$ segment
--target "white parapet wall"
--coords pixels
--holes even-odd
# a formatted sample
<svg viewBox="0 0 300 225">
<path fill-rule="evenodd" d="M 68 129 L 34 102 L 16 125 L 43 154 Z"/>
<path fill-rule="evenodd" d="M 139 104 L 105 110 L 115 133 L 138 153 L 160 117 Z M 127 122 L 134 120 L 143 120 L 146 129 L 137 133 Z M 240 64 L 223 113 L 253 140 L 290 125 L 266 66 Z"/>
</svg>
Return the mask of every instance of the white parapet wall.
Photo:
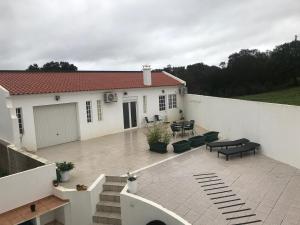
<svg viewBox="0 0 300 225">
<path fill-rule="evenodd" d="M 68 207 L 64 207 L 60 212 L 56 214 L 56 219 L 65 225 L 89 225 L 94 224 L 92 220 L 93 216 L 96 211 L 96 206 L 99 200 L 99 195 L 103 189 L 103 185 L 105 182 L 105 175 L 101 174 L 90 187 L 89 187 L 87 191 L 78 191 L 75 189 L 69 189 L 61 187 L 55 188 L 54 193 L 56 196 L 62 199 L 69 199 L 70 203 Z"/>
<path fill-rule="evenodd" d="M 261 144 L 261 149 L 263 154 L 277 160 L 291 165 L 300 168 L 300 107 L 289 105 L 267 103 L 224 98 L 213 97 L 189 94 L 185 96 L 184 103 L 185 104 L 184 111 L 186 119 L 194 119 L 197 124 L 209 130 L 219 131 L 222 138 L 230 139 L 247 138 L 253 141 Z"/>
<path fill-rule="evenodd" d="M 145 225 L 151 221 L 158 220 L 163 222 L 168 225 L 192 225 L 186 221 L 176 214 L 158 204 L 146 199 L 136 195 L 127 192 L 127 184 L 126 187 L 122 190 L 121 195 L 121 216 L 123 225 Z"/>
<path fill-rule="evenodd" d="M 37 200 L 48 196 L 53 194 L 53 187 L 52 182 L 56 177 L 56 164 L 49 164 L 44 166 L 39 167 L 15 174 L 0 178 L 0 214 L 13 209 Z"/>
</svg>

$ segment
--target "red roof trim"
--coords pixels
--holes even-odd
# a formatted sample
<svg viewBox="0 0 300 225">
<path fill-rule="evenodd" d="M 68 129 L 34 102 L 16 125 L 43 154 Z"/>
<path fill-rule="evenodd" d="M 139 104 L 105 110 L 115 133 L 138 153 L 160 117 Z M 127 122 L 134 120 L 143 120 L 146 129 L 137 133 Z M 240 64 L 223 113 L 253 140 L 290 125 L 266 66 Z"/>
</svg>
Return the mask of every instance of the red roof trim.
<svg viewBox="0 0 300 225">
<path fill-rule="evenodd" d="M 88 71 L 66 72 L 36 72 L 14 71 L 0 71 L 0 85 L 9 91 L 10 95 L 40 94 L 53 93 L 75 92 L 105 90 L 120 89 L 143 88 L 169 86 L 176 86 L 181 84 L 179 81 L 169 76 L 162 72 L 152 72 L 152 86 L 145 86 L 143 83 L 143 75 L 141 71 Z"/>
</svg>

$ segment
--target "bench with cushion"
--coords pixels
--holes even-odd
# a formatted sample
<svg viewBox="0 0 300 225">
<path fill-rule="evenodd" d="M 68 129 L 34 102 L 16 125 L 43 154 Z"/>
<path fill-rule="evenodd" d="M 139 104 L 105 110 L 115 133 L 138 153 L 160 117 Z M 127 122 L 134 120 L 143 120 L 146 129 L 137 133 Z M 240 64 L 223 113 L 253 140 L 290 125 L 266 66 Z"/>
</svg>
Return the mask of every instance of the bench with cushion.
<svg viewBox="0 0 300 225">
<path fill-rule="evenodd" d="M 229 147 L 241 146 L 249 142 L 249 140 L 245 138 L 241 138 L 243 139 L 239 139 L 232 141 L 225 141 L 215 142 L 207 143 L 206 148 L 208 147 L 210 149 L 210 153 L 211 152 L 213 148 L 221 148 L 225 147 L 227 149 Z"/>
<path fill-rule="evenodd" d="M 243 153 L 253 151 L 253 152 L 255 156 L 255 150 L 259 148 L 260 144 L 252 142 L 248 142 L 242 146 L 230 148 L 228 149 L 224 149 L 218 150 L 218 158 L 220 153 L 226 156 L 226 161 L 228 160 L 229 156 L 239 154 L 241 158 L 243 155 Z"/>
</svg>

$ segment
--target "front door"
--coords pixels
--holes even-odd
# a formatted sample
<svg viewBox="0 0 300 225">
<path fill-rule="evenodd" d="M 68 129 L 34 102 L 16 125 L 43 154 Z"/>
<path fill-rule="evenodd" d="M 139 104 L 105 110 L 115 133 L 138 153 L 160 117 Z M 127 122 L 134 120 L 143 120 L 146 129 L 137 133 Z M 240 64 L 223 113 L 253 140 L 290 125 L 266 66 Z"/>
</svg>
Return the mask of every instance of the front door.
<svg viewBox="0 0 300 225">
<path fill-rule="evenodd" d="M 124 129 L 125 129 L 137 127 L 137 111 L 136 102 L 124 102 L 123 105 L 123 111 Z"/>
</svg>

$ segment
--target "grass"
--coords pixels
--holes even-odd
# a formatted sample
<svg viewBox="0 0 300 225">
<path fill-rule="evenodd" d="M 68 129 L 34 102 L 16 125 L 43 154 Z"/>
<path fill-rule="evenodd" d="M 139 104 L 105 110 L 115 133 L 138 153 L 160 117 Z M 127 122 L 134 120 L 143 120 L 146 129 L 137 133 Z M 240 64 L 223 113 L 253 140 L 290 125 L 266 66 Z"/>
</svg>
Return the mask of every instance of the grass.
<svg viewBox="0 0 300 225">
<path fill-rule="evenodd" d="M 247 100 L 264 102 L 275 103 L 283 104 L 294 105 L 300 106 L 300 87 L 294 87 L 292 88 L 286 89 L 278 91 L 268 92 L 260 94 L 250 95 L 237 97 L 238 99 Z"/>
</svg>

